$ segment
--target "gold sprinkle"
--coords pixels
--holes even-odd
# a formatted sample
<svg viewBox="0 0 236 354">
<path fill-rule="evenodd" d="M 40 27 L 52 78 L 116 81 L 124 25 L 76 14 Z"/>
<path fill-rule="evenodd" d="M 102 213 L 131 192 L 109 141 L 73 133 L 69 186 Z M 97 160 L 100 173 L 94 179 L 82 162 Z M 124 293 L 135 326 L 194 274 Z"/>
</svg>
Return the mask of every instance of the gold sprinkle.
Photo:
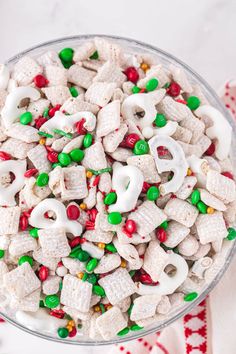
<svg viewBox="0 0 236 354">
<path fill-rule="evenodd" d="M 110 304 L 106 306 L 106 310 L 110 310 L 112 307 L 112 305 Z"/>
<path fill-rule="evenodd" d="M 100 312 L 101 311 L 100 306 L 96 305 L 95 307 L 94 305 L 94 311 L 96 312 Z"/>
<path fill-rule="evenodd" d="M 85 203 L 81 203 L 80 206 L 80 207 L 82 210 L 86 210 L 87 209 L 87 205 Z"/>
<path fill-rule="evenodd" d="M 40 138 L 39 143 L 41 145 L 45 145 L 46 141 L 46 139 L 44 138 Z"/>
<path fill-rule="evenodd" d="M 147 63 L 143 62 L 140 66 L 141 69 L 145 72 L 150 69 L 150 67 Z"/>
<path fill-rule="evenodd" d="M 70 326 L 74 327 L 75 326 L 75 322 L 73 320 L 69 320 L 71 321 L 68 321 L 67 325 Z"/>
<path fill-rule="evenodd" d="M 78 274 L 77 272 L 77 277 L 80 279 L 82 279 L 84 275 L 84 273 L 83 272 L 79 272 Z"/>
<path fill-rule="evenodd" d="M 66 326 L 66 327 L 70 333 L 73 329 L 73 327 L 69 325 Z"/>
<path fill-rule="evenodd" d="M 123 258 L 121 262 L 121 267 L 124 268 L 126 268 L 127 263 L 126 262 Z"/>
<path fill-rule="evenodd" d="M 93 173 L 91 171 L 87 171 L 86 173 L 86 177 L 90 179 L 91 177 L 92 179 Z"/>
<path fill-rule="evenodd" d="M 213 214 L 215 210 L 213 209 L 215 208 L 209 207 L 207 209 L 207 214 Z"/>
<path fill-rule="evenodd" d="M 97 244 L 100 249 L 104 249 L 106 245 L 105 244 L 105 243 L 100 242 Z"/>
<path fill-rule="evenodd" d="M 192 175 L 192 171 L 189 167 L 187 171 L 187 176 L 191 176 Z"/>
</svg>

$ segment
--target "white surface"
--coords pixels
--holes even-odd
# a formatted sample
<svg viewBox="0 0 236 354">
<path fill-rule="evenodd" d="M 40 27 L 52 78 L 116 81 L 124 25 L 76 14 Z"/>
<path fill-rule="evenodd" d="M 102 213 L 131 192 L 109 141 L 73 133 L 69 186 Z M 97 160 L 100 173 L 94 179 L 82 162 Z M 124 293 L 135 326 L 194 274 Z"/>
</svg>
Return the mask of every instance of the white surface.
<svg viewBox="0 0 236 354">
<path fill-rule="evenodd" d="M 10 0 L 2 1 L 0 3 L 0 31 L 1 35 L 0 62 L 5 60 L 20 51 L 41 42 L 60 37 L 78 34 L 99 33 L 121 35 L 144 41 L 157 46 L 173 54 L 187 63 L 207 80 L 213 87 L 218 88 L 226 79 L 236 76 L 236 33 L 235 29 L 236 17 L 236 0 L 230 0 L 148 0 L 144 1 L 124 0 L 115 1 L 107 0 L 94 1 L 90 0 Z M 0 354 L 13 354 L 17 353 L 32 354 L 40 354 L 44 352 L 52 352 L 74 354 L 108 353 L 108 347 L 98 350 L 91 349 L 87 350 L 71 346 L 65 346 L 39 339 L 22 332 L 9 325 L 0 324 Z"/>
</svg>

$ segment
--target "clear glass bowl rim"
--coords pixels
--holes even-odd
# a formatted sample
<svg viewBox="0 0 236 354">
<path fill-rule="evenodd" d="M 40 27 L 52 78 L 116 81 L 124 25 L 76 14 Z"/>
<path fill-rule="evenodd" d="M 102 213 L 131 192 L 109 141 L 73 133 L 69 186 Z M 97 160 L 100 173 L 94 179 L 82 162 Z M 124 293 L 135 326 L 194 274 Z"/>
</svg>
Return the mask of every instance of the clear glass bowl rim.
<svg viewBox="0 0 236 354">
<path fill-rule="evenodd" d="M 24 326 L 0 312 L 1 317 L 18 328 L 28 333 L 44 339 L 61 343 L 83 346 L 101 346 L 121 343 L 139 338 L 157 332 L 161 330 L 180 318 L 184 316 L 205 299 L 209 293 L 217 284 L 227 269 L 232 260 L 236 250 L 236 242 L 233 241 L 233 245 L 230 250 L 224 265 L 209 285 L 199 296 L 199 297 L 192 302 L 171 318 L 167 320 L 163 323 L 149 329 L 133 332 L 133 336 L 116 338 L 108 341 L 101 341 L 83 340 L 79 341 L 73 340 L 63 339 L 40 333 Z M 215 101 L 217 101 L 218 107 L 231 125 L 233 129 L 233 136 L 236 136 L 236 124 L 230 114 L 224 106 L 216 93 L 206 81 L 189 66 L 174 56 L 152 45 L 130 38 L 103 34 L 88 34 L 86 35 L 77 35 L 64 37 L 48 41 L 31 47 L 17 54 L 6 61 L 5 64 L 10 65 L 24 56 L 36 50 L 76 40 L 89 40 L 98 37 L 127 42 L 128 45 L 136 45 L 148 50 L 154 51 L 156 53 L 173 61 L 185 69 L 195 80 L 199 82 Z"/>
</svg>

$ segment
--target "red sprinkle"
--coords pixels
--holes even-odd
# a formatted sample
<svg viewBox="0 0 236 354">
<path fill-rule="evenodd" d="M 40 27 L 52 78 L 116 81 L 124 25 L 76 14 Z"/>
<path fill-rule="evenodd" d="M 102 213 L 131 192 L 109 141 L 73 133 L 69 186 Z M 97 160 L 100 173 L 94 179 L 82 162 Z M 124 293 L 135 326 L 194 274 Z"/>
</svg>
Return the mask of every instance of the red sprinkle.
<svg viewBox="0 0 236 354">
<path fill-rule="evenodd" d="M 135 144 L 136 144 L 136 142 L 140 140 L 140 138 L 138 134 L 133 133 L 128 135 L 125 138 L 124 143 L 125 141 L 125 146 L 130 148 L 133 149 Z"/>
<path fill-rule="evenodd" d="M 47 122 L 47 118 L 43 117 L 39 117 L 35 119 L 35 126 L 37 129 L 41 129 L 40 128 L 43 124 Z"/>
<path fill-rule="evenodd" d="M 228 171 L 224 171 L 226 172 L 222 172 L 221 174 L 226 177 L 230 179 L 234 180 L 234 177 L 232 173 Z"/>
<path fill-rule="evenodd" d="M 54 151 L 50 151 L 49 153 L 48 151 L 47 158 L 51 163 L 55 163 L 58 162 L 58 153 Z"/>
<path fill-rule="evenodd" d="M 143 93 L 147 91 L 145 90 L 147 89 L 143 88 L 139 91 L 139 93 Z"/>
<path fill-rule="evenodd" d="M 33 168 L 28 170 L 27 170 L 24 175 L 24 177 L 29 178 L 37 174 L 38 173 L 38 169 Z"/>
<path fill-rule="evenodd" d="M 135 221 L 134 221 L 130 219 L 128 220 L 127 220 L 125 224 L 125 228 L 128 233 L 132 234 L 136 232 L 137 228 Z"/>
<path fill-rule="evenodd" d="M 167 92 L 170 96 L 175 97 L 179 96 L 181 89 L 180 85 L 178 83 L 174 82 L 172 82 L 169 87 L 168 86 Z"/>
<path fill-rule="evenodd" d="M 93 222 L 89 220 L 87 220 L 85 224 L 86 231 L 87 230 L 94 230 L 95 226 L 94 222 Z"/>
<path fill-rule="evenodd" d="M 32 208 L 28 210 L 23 212 L 23 215 L 27 217 L 28 218 L 29 218 L 34 208 Z"/>
<path fill-rule="evenodd" d="M 161 227 L 160 227 L 158 228 L 157 228 L 156 232 L 156 236 L 158 240 L 162 243 L 166 241 L 167 239 L 167 235 L 165 230 Z"/>
<path fill-rule="evenodd" d="M 49 313 L 50 315 L 57 318 L 62 319 L 64 318 L 65 312 L 61 309 L 57 309 L 59 310 L 51 310 Z"/>
<path fill-rule="evenodd" d="M 45 266 L 41 266 L 38 273 L 39 277 L 39 278 L 42 282 L 46 280 L 48 277 L 49 273 L 49 269 Z"/>
<path fill-rule="evenodd" d="M 139 281 L 145 284 L 153 284 L 153 280 L 151 278 L 149 274 L 141 274 L 139 277 Z"/>
<path fill-rule="evenodd" d="M 100 176 L 98 176 L 100 175 L 96 176 L 93 182 L 93 186 L 97 186 L 98 185 L 100 180 Z"/>
<path fill-rule="evenodd" d="M 80 244 L 84 243 L 85 241 L 86 243 L 86 239 L 79 236 L 76 236 L 75 238 L 69 241 L 69 244 L 71 248 L 73 248 Z"/>
<path fill-rule="evenodd" d="M 206 150 L 205 155 L 210 156 L 214 154 L 215 150 L 215 144 L 212 142 L 208 149 Z"/>
<path fill-rule="evenodd" d="M 79 135 L 83 135 L 86 134 L 87 130 L 84 127 L 84 123 L 86 122 L 85 118 L 83 118 L 80 120 L 75 124 L 77 132 Z"/>
<path fill-rule="evenodd" d="M 76 220 L 78 219 L 80 215 L 80 211 L 78 207 L 77 206 L 72 204 L 71 206 L 70 204 L 67 208 L 66 213 L 67 211 L 67 216 L 69 220 Z"/>
<path fill-rule="evenodd" d="M 61 261 L 59 261 L 57 265 L 57 267 L 59 267 L 63 266 L 63 262 Z"/>
<path fill-rule="evenodd" d="M 0 160 L 2 161 L 6 161 L 11 159 L 11 155 L 3 151 L 0 151 Z"/>
<path fill-rule="evenodd" d="M 61 107 L 61 106 L 62 105 L 58 104 L 56 105 L 52 108 L 49 110 L 48 114 L 51 119 L 55 114 L 57 110 L 58 111 L 59 111 Z"/>
<path fill-rule="evenodd" d="M 39 74 L 40 75 L 36 75 L 33 80 L 36 87 L 41 88 L 45 87 L 49 82 L 43 75 Z"/>
<path fill-rule="evenodd" d="M 68 336 L 71 338 L 75 336 L 76 336 L 77 332 L 76 327 L 72 327 L 74 328 L 70 331 Z"/>
<path fill-rule="evenodd" d="M 21 230 L 24 231 L 26 230 L 29 224 L 28 221 L 28 217 L 25 215 L 21 215 L 20 219 L 19 224 Z"/>
<path fill-rule="evenodd" d="M 89 210 L 89 217 L 90 221 L 95 222 L 97 214 L 98 214 L 98 212 L 96 208 L 92 208 L 94 209 Z"/>
<path fill-rule="evenodd" d="M 139 74 L 136 68 L 134 67 L 128 67 L 124 72 L 124 73 L 127 77 L 128 81 L 130 81 L 135 84 L 136 84 L 139 78 Z"/>
<path fill-rule="evenodd" d="M 181 103 L 186 105 L 187 103 L 185 100 L 181 99 L 177 99 L 176 102 Z"/>
<path fill-rule="evenodd" d="M 142 193 L 146 193 L 147 191 L 151 186 L 149 183 L 145 182 L 143 182 Z"/>
</svg>

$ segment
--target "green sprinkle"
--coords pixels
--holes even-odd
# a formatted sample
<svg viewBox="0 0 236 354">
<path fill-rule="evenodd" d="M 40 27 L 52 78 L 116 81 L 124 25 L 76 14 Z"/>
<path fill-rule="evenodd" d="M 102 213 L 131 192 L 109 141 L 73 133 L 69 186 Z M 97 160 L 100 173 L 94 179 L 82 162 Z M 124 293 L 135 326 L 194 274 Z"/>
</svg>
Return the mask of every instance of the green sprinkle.
<svg viewBox="0 0 236 354">
<path fill-rule="evenodd" d="M 113 225 L 117 225 L 121 223 L 122 221 L 122 217 L 120 213 L 118 212 L 112 212 L 108 214 L 108 222 Z"/>
<path fill-rule="evenodd" d="M 64 131 L 58 129 L 54 129 L 53 132 L 58 135 L 64 136 L 70 139 L 72 139 L 73 135 L 71 133 L 67 133 Z"/>
<path fill-rule="evenodd" d="M 200 106 L 200 102 L 201 103 L 199 98 L 195 96 L 190 96 L 191 97 L 188 97 L 187 101 L 187 105 L 191 110 L 195 110 Z"/>
<path fill-rule="evenodd" d="M 135 270 L 131 270 L 129 273 L 129 274 L 131 278 L 135 275 L 136 271 Z"/>
<path fill-rule="evenodd" d="M 45 303 L 46 307 L 51 308 L 49 309 L 54 308 L 55 308 L 60 304 L 60 300 L 58 296 L 59 295 L 53 294 L 55 295 L 47 295 L 45 298 Z"/>
<path fill-rule="evenodd" d="M 82 324 L 80 322 L 77 326 L 78 329 L 81 329 L 82 328 Z"/>
<path fill-rule="evenodd" d="M 46 107 L 43 113 L 43 117 L 47 118 L 48 116 L 49 110 L 48 106 L 47 109 Z"/>
<path fill-rule="evenodd" d="M 163 223 L 158 226 L 162 228 L 165 230 L 167 230 L 168 226 L 168 222 L 166 221 L 163 222 Z"/>
<path fill-rule="evenodd" d="M 191 194 L 190 199 L 191 197 L 191 202 L 193 205 L 197 205 L 197 204 L 200 200 L 200 193 L 198 189 L 195 189 Z"/>
<path fill-rule="evenodd" d="M 83 143 L 84 148 L 87 148 L 91 146 L 92 145 L 92 141 L 93 139 L 92 134 L 88 133 L 84 136 Z"/>
<path fill-rule="evenodd" d="M 48 138 L 53 138 L 53 135 L 40 131 L 39 130 L 38 135 Z"/>
<path fill-rule="evenodd" d="M 168 83 L 164 84 L 163 88 L 165 89 L 169 88 L 170 84 L 170 82 L 166 82 Z"/>
<path fill-rule="evenodd" d="M 86 281 L 88 277 L 88 273 L 85 272 L 82 278 L 82 281 Z"/>
<path fill-rule="evenodd" d="M 123 336 L 128 334 L 129 332 L 129 328 L 127 327 L 123 329 L 116 334 L 119 336 Z"/>
<path fill-rule="evenodd" d="M 72 96 L 73 97 L 78 97 L 79 94 L 77 89 L 75 88 L 77 87 L 70 87 L 69 89 Z"/>
<path fill-rule="evenodd" d="M 236 230 L 234 228 L 230 227 L 229 229 L 228 227 L 228 234 L 227 239 L 231 241 L 235 239 L 236 237 Z"/>
<path fill-rule="evenodd" d="M 89 58 L 92 60 L 97 60 L 99 57 L 98 51 L 95 51 Z"/>
<path fill-rule="evenodd" d="M 61 291 L 63 287 L 63 281 L 61 280 L 59 284 L 59 290 Z"/>
<path fill-rule="evenodd" d="M 137 86 L 133 86 L 132 91 L 133 94 L 136 94 L 140 92 L 142 90 Z"/>
<path fill-rule="evenodd" d="M 110 205 L 115 203 L 117 199 L 117 194 L 115 192 L 111 192 L 107 194 L 104 199 L 104 204 L 106 205 Z"/>
<path fill-rule="evenodd" d="M 45 305 L 43 300 L 41 299 L 39 302 L 39 307 L 41 308 L 45 308 Z"/>
<path fill-rule="evenodd" d="M 130 329 L 132 331 L 136 331 L 141 330 L 144 328 L 136 324 L 135 324 L 131 326 Z"/>
<path fill-rule="evenodd" d="M 59 337 L 62 338 L 67 338 L 69 334 L 69 333 L 68 329 L 64 327 L 59 327 L 61 328 L 58 328 L 57 332 Z"/>
<path fill-rule="evenodd" d="M 194 300 L 198 297 L 198 293 L 196 292 L 191 292 L 193 293 L 186 294 L 184 297 L 184 301 L 189 302 L 193 301 Z"/>
<path fill-rule="evenodd" d="M 146 85 L 146 90 L 149 92 L 153 91 L 158 87 L 159 81 L 155 78 L 153 78 L 149 80 Z"/>
<path fill-rule="evenodd" d="M 102 289 L 104 288 L 98 285 L 93 285 L 93 289 L 92 287 L 93 294 L 103 297 L 104 297 L 106 296 L 105 291 L 106 290 Z"/>
<path fill-rule="evenodd" d="M 102 314 L 105 313 L 105 306 L 101 303 L 99 304 Z"/>
<path fill-rule="evenodd" d="M 98 259 L 94 258 L 93 258 L 87 263 L 86 268 L 86 269 L 88 272 L 92 272 L 97 266 L 99 262 Z"/>
<path fill-rule="evenodd" d="M 100 170 L 96 170 L 88 169 L 88 171 L 90 171 L 95 175 L 99 175 L 107 172 L 111 172 L 112 170 L 112 168 L 110 167 L 106 168 Z"/>
<path fill-rule="evenodd" d="M 26 256 L 21 256 L 18 261 L 18 264 L 19 266 L 26 262 L 28 262 L 32 268 L 33 264 L 33 258 L 29 256 L 25 255 Z"/>
<path fill-rule="evenodd" d="M 111 244 L 107 244 L 105 247 L 105 249 L 112 253 L 117 253 L 117 250 L 113 243 L 109 243 Z"/>
<path fill-rule="evenodd" d="M 207 213 L 207 206 L 204 202 L 200 201 L 197 203 L 197 209 L 198 209 L 200 213 L 205 214 Z"/>
<path fill-rule="evenodd" d="M 39 229 L 38 228 L 34 228 L 29 231 L 30 236 L 36 239 L 38 238 L 38 233 Z"/>
<path fill-rule="evenodd" d="M 0 250 L 0 259 L 4 257 L 5 253 L 5 251 L 1 249 Z"/>
</svg>

